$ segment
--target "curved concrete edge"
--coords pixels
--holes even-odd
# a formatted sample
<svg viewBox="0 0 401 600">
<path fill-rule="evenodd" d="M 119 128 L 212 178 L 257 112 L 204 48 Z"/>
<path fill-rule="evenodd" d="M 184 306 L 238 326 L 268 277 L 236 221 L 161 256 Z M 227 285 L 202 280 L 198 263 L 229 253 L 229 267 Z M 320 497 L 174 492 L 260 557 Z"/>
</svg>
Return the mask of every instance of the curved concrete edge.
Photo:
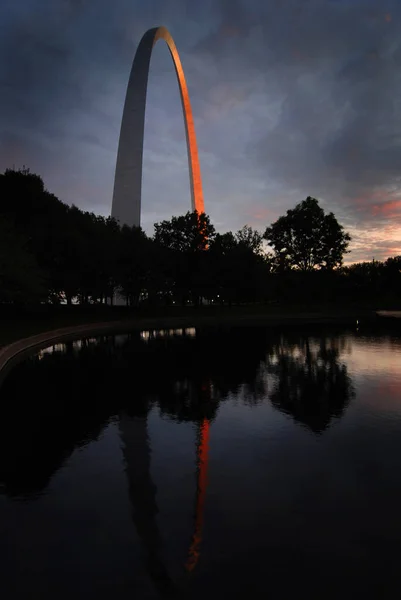
<svg viewBox="0 0 401 600">
<path fill-rule="evenodd" d="M 322 315 L 315 313 L 288 315 L 263 315 L 259 314 L 241 315 L 236 314 L 216 315 L 148 317 L 138 317 L 134 319 L 85 324 L 56 329 L 20 339 L 10 344 L 0 348 L 0 387 L 11 368 L 28 356 L 52 344 L 75 340 L 82 337 L 106 334 L 116 334 L 149 329 L 166 329 L 196 327 L 214 327 L 225 326 L 231 327 L 254 326 L 266 327 L 271 326 L 306 325 L 331 325 L 338 324 L 351 326 L 355 323 L 355 316 Z M 378 317 L 375 311 L 371 311 L 371 317 Z"/>
<path fill-rule="evenodd" d="M 129 329 L 129 324 L 126 322 L 118 321 L 116 322 L 94 323 L 90 324 L 73 326 L 48 331 L 15 341 L 10 344 L 0 348 L 0 387 L 8 373 L 12 367 L 25 358 L 35 352 L 48 346 L 52 343 L 56 343 L 74 340 L 84 335 L 99 335 L 110 332 L 119 331 L 122 329 Z"/>
<path fill-rule="evenodd" d="M 189 317 L 176 317 L 142 318 L 128 320 L 113 321 L 72 326 L 48 331 L 18 340 L 0 348 L 0 388 L 10 369 L 21 361 L 39 350 L 47 347 L 52 344 L 75 340 L 87 336 L 96 336 L 104 334 L 114 334 L 150 328 L 155 329 L 193 327 L 193 318 Z"/>
<path fill-rule="evenodd" d="M 194 318 L 185 316 L 187 317 L 173 317 L 141 318 L 126 320 L 104 322 L 73 326 L 52 330 L 17 340 L 5 346 L 0 348 L 0 387 L 10 369 L 21 361 L 39 350 L 47 347 L 52 344 L 75 340 L 87 336 L 96 336 L 104 334 L 115 334 L 151 328 L 154 329 L 173 328 L 194 327 Z M 201 323 L 196 323 L 204 325 L 213 320 L 207 319 L 200 319 Z"/>
</svg>

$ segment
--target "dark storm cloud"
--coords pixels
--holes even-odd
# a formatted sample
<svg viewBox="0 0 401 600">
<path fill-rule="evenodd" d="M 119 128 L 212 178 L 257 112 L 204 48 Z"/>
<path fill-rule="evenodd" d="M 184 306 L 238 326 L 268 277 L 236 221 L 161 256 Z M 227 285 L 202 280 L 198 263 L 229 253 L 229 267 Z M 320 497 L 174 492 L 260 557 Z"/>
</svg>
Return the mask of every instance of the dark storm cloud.
<svg viewBox="0 0 401 600">
<path fill-rule="evenodd" d="M 145 29 L 164 23 L 172 32 L 180 52 L 189 85 L 198 138 L 207 209 L 220 229 L 238 228 L 247 222 L 261 229 L 307 195 L 318 196 L 326 209 L 334 211 L 354 235 L 354 261 L 377 251 L 376 259 L 388 250 L 401 250 L 400 151 L 401 129 L 401 3 L 397 0 L 206 0 L 200 3 L 189 0 L 98 0 L 18 0 L 0 5 L 0 168 L 26 163 L 43 175 L 49 188 L 67 201 L 106 214 L 109 210 L 122 105 L 134 51 Z M 144 225 L 150 233 L 153 221 L 187 209 L 188 181 L 184 131 L 176 81 L 168 52 L 156 46 L 149 83 L 144 164 Z"/>
<path fill-rule="evenodd" d="M 25 164 L 43 176 L 48 187 L 63 199 L 88 209 L 96 208 L 106 213 L 104 190 L 108 186 L 103 167 L 114 158 L 104 155 L 104 146 L 109 147 L 110 131 L 118 133 L 120 115 L 110 108 L 108 100 L 121 72 L 127 71 L 132 54 L 132 42 L 126 34 L 127 14 L 132 20 L 132 3 L 122 2 L 117 12 L 115 3 L 104 1 L 26 0 L 19 2 L 10 2 L 0 8 L 0 94 L 1 100 L 0 123 L 0 161 L 3 168 Z M 97 173 L 93 163 L 98 165 Z"/>
<path fill-rule="evenodd" d="M 281 20 L 263 23 L 264 38 L 270 40 L 269 47 L 275 51 L 270 55 L 268 72 L 275 90 L 282 96 L 281 114 L 275 126 L 250 145 L 254 158 L 276 178 L 299 189 L 310 190 L 317 195 L 335 197 L 337 201 L 346 203 L 355 194 L 369 194 L 375 189 L 397 183 L 400 160 L 400 106 L 397 99 L 401 93 L 400 64 L 400 28 L 401 4 L 393 2 L 386 8 L 371 10 L 367 3 L 339 3 L 305 2 L 303 10 L 298 14 L 296 27 L 288 27 L 286 41 L 279 33 Z"/>
<path fill-rule="evenodd" d="M 97 12 L 90 9 L 96 4 L 91 2 L 66 0 L 33 0 L 25 3 L 25 11 L 17 10 L 18 3 L 14 3 L 14 10 L 9 11 L 7 29 L 1 40 L 2 65 L 0 82 L 3 90 L 8 91 L 9 109 L 13 99 L 18 99 L 25 104 L 27 120 L 35 118 L 46 120 L 51 113 L 61 109 L 74 109 L 87 102 L 85 80 L 89 80 L 95 93 L 101 85 L 87 67 L 95 66 L 95 74 L 103 66 L 107 69 L 121 50 L 117 29 L 104 2 L 96 2 Z"/>
<path fill-rule="evenodd" d="M 266 110 L 257 112 L 258 129 L 253 138 L 244 141 L 244 161 L 259 169 L 259 176 L 274 181 L 284 189 L 299 191 L 299 200 L 309 194 L 316 195 L 354 227 L 370 227 L 372 236 L 379 236 L 389 218 L 401 225 L 400 204 L 396 200 L 400 188 L 401 140 L 401 83 L 400 70 L 401 48 L 401 4 L 397 2 L 335 2 L 313 1 L 296 2 L 283 0 L 276 3 L 253 3 L 250 12 L 238 1 L 232 13 L 224 3 L 220 26 L 198 45 L 198 50 L 210 58 L 212 54 L 228 74 L 223 78 L 251 98 L 255 95 L 250 83 L 254 81 L 266 103 Z M 273 124 L 269 106 L 275 99 L 280 106 Z M 222 34 L 224 21 L 233 35 L 229 40 Z M 380 213 L 383 218 L 381 231 L 375 227 Z M 393 207 L 391 218 L 386 209 L 389 204 Z M 272 196 L 271 207 L 277 204 Z"/>
</svg>

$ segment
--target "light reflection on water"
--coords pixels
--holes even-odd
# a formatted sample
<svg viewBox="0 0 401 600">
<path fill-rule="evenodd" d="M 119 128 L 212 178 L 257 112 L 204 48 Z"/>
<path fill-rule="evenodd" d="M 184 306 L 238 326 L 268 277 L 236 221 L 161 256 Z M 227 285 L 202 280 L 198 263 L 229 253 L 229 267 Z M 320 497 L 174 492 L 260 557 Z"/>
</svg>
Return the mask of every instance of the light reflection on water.
<svg viewBox="0 0 401 600">
<path fill-rule="evenodd" d="M 67 348 L 70 347 L 74 350 L 78 350 L 89 345 L 95 345 L 106 339 L 113 340 L 113 344 L 116 346 L 122 346 L 128 342 L 132 336 L 132 334 L 120 334 L 112 336 L 105 336 L 93 337 L 75 340 L 69 343 L 56 343 L 49 346 L 38 351 L 37 355 L 40 360 L 46 354 L 51 354 L 57 352 L 66 352 Z M 196 337 L 196 328 L 177 328 L 175 329 L 143 330 L 139 333 L 140 337 L 143 341 L 149 341 L 156 338 L 187 337 Z"/>
<path fill-rule="evenodd" d="M 196 337 L 196 328 L 177 328 L 175 329 L 169 329 L 147 330 L 141 331 L 140 334 L 141 338 L 145 341 L 151 340 L 156 338 L 173 337 L 179 336 L 192 337 Z"/>
<path fill-rule="evenodd" d="M 54 345 L 14 369 L 0 390 L 3 414 L 0 423 L 0 547 L 4 566 L 3 587 L 7 597 L 76 598 L 176 597 L 183 591 L 191 597 L 255 597 L 267 589 L 274 599 L 296 594 L 319 598 L 370 597 L 394 597 L 401 556 L 401 522 L 398 517 L 401 496 L 401 336 L 394 334 L 339 333 L 300 331 L 278 333 L 264 330 L 200 331 L 179 329 L 106 336 Z"/>
</svg>

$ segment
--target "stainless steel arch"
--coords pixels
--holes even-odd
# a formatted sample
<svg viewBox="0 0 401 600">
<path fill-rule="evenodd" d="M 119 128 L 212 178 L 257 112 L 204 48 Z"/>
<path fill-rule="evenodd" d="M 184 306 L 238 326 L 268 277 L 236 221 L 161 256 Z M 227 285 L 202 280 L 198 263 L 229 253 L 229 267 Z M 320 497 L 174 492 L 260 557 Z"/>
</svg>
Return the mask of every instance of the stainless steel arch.
<svg viewBox="0 0 401 600">
<path fill-rule="evenodd" d="M 185 124 L 190 180 L 192 210 L 196 210 L 200 213 L 204 212 L 204 204 L 200 169 L 194 124 L 188 91 L 184 73 L 177 49 L 171 35 L 165 27 L 157 27 L 149 30 L 143 35 L 136 52 L 133 63 L 128 84 L 121 126 L 115 176 L 111 216 L 116 218 L 121 224 L 140 226 L 143 149 L 146 98 L 149 68 L 152 50 L 156 42 L 160 39 L 164 39 L 168 46 L 173 60 L 179 85 Z"/>
</svg>

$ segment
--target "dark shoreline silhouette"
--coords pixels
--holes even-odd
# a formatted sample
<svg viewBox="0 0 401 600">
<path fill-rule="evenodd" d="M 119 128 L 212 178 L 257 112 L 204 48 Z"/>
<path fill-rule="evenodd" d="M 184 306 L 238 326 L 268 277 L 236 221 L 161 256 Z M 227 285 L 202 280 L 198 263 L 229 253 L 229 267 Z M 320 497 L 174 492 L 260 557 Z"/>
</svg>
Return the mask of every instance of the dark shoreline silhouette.
<svg viewBox="0 0 401 600">
<path fill-rule="evenodd" d="M 134 227 L 66 205 L 45 189 L 43 179 L 26 169 L 20 171 L 8 170 L 0 176 L 0 193 L 5 200 L 0 205 L 0 254 L 2 265 L 2 285 L 0 291 L 0 320 L 15 310 L 16 318 L 20 318 L 28 304 L 38 314 L 49 305 L 78 302 L 82 306 L 90 307 L 88 314 L 95 315 L 98 307 L 122 300 L 131 311 L 149 308 L 156 316 L 166 307 L 216 305 L 226 307 L 245 305 L 252 307 L 258 304 L 303 310 L 312 303 L 316 306 L 334 303 L 339 307 L 400 308 L 401 256 L 390 257 L 384 261 L 374 260 L 343 266 L 343 258 L 346 253 L 350 238 L 332 213 L 325 214 L 316 199 L 309 196 L 260 233 L 245 224 L 238 232 L 217 233 L 208 215 L 195 211 L 155 224 L 155 234 L 150 238 L 138 227 Z M 265 240 L 271 249 L 267 253 L 262 245 Z"/>
</svg>

